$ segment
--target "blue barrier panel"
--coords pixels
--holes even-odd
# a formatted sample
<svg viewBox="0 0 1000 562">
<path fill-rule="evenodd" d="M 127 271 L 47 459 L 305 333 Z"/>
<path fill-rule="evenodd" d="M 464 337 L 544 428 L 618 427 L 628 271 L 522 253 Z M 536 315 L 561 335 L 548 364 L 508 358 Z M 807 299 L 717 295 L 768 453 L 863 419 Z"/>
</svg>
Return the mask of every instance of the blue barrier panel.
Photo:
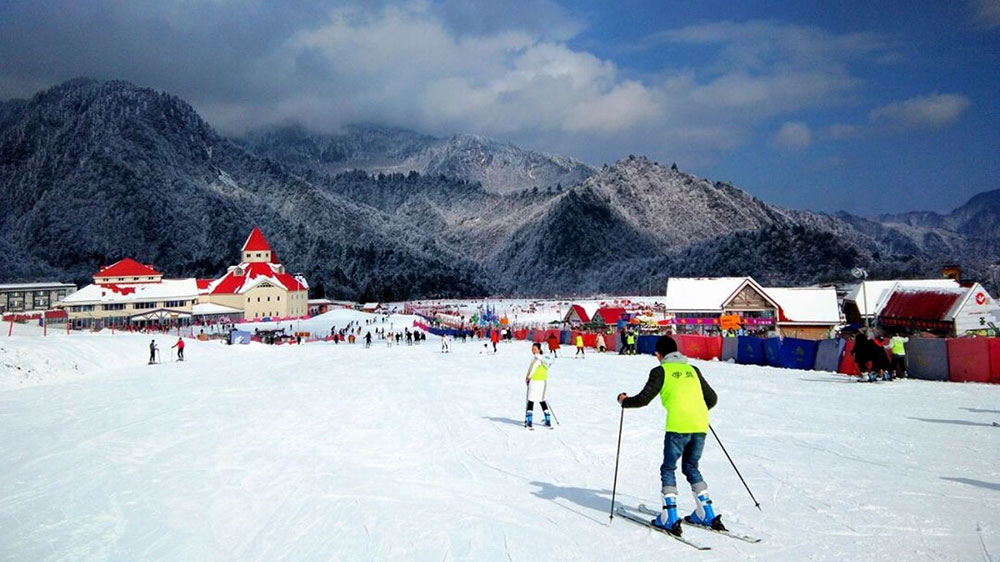
<svg viewBox="0 0 1000 562">
<path fill-rule="evenodd" d="M 654 354 L 655 350 L 655 345 L 660 336 L 652 335 L 644 335 L 637 338 L 636 346 L 638 354 Z"/>
<path fill-rule="evenodd" d="M 560 332 L 560 345 L 572 345 L 572 331 L 564 330 Z"/>
<path fill-rule="evenodd" d="M 247 331 L 234 330 L 230 332 L 230 344 L 249 344 L 251 341 L 251 334 Z"/>
<path fill-rule="evenodd" d="M 818 343 L 817 351 L 813 369 L 819 371 L 837 372 L 840 365 L 840 361 L 846 342 L 842 339 L 836 339 L 834 340 L 823 340 Z"/>
<path fill-rule="evenodd" d="M 751 336 L 740 336 L 737 338 L 738 342 L 737 362 L 741 364 L 764 365 L 765 361 L 762 345 L 762 339 Z"/>
<path fill-rule="evenodd" d="M 733 361 L 737 360 L 738 348 L 738 341 L 736 337 L 723 337 L 721 360 L 726 361 Z"/>
<path fill-rule="evenodd" d="M 780 367 L 804 370 L 811 370 L 814 365 L 816 357 L 818 345 L 816 341 L 793 338 L 785 338 L 780 351 Z"/>
<path fill-rule="evenodd" d="M 762 345 L 765 363 L 767 366 L 777 367 L 781 366 L 780 356 L 782 345 L 782 339 L 775 337 L 763 339 L 761 346 Z"/>
<path fill-rule="evenodd" d="M 949 364 L 946 339 L 932 338 L 917 338 L 911 337 L 905 347 L 907 360 L 907 373 L 910 378 L 945 381 L 949 380 Z"/>
</svg>

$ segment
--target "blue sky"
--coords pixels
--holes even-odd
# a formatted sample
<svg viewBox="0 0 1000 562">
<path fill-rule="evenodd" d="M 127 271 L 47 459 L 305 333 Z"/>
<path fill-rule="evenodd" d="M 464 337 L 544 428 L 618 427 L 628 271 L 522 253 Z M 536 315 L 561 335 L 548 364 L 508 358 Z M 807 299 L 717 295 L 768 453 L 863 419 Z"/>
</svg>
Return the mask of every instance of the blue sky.
<svg viewBox="0 0 1000 562">
<path fill-rule="evenodd" d="M 181 96 L 225 134 L 293 120 L 327 132 L 353 122 L 378 122 L 440 135 L 462 132 L 478 133 L 600 164 L 638 153 L 705 177 L 732 182 L 766 201 L 792 207 L 863 214 L 912 210 L 948 211 L 978 192 L 1000 188 L 1000 117 L 1000 0 L 858 2 L 682 1 L 564 2 L 549 0 L 490 2 L 471 0 L 282 3 L 180 0 L 151 3 L 64 0 L 43 3 L 0 1 L 0 97 L 23 97 L 74 76 L 124 79 Z"/>
</svg>

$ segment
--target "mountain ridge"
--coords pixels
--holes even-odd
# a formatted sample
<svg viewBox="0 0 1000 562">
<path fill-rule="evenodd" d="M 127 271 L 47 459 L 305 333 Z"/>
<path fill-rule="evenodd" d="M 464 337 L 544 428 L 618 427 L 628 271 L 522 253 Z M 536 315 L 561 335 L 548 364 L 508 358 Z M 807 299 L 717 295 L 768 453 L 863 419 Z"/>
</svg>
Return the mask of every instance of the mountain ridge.
<svg viewBox="0 0 1000 562">
<path fill-rule="evenodd" d="M 75 80 L 50 88 L 27 100 L 0 103 L 0 204 L 12 211 L 0 218 L 0 247 L 10 258 L 0 265 L 0 277 L 16 281 L 63 275 L 83 283 L 101 262 L 128 255 L 155 264 L 170 275 L 216 275 L 236 259 L 237 249 L 251 226 L 260 225 L 290 270 L 308 275 L 315 294 L 374 300 L 485 294 L 537 295 L 629 291 L 662 285 L 669 275 L 752 274 L 763 282 L 805 284 L 843 280 L 854 266 L 866 267 L 873 276 L 934 276 L 943 261 L 963 263 L 973 275 L 983 275 L 1000 252 L 991 237 L 972 237 L 939 224 L 873 219 L 786 209 L 771 205 L 730 184 L 696 177 L 641 157 L 630 156 L 590 173 L 578 182 L 523 187 L 487 185 L 460 166 L 443 173 L 332 171 L 323 162 L 347 165 L 353 160 L 406 159 L 425 152 L 430 137 L 389 127 L 358 126 L 350 141 L 339 144 L 301 129 L 257 139 L 250 151 L 245 137 L 232 141 L 218 134 L 182 99 L 120 81 Z M 992 224 L 995 197 L 985 194 L 960 207 L 963 224 Z M 455 136 L 463 146 L 509 150 L 482 137 Z M 523 171 L 524 151 L 514 161 L 502 154 L 485 159 Z"/>
</svg>

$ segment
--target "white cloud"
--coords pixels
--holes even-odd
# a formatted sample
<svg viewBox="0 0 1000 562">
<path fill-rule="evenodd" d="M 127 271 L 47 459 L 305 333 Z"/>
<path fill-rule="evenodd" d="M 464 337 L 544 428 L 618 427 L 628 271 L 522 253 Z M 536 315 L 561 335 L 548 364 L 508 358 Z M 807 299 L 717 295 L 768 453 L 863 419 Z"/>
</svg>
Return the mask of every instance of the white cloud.
<svg viewBox="0 0 1000 562">
<path fill-rule="evenodd" d="M 869 114 L 869 119 L 874 123 L 883 124 L 893 129 L 940 128 L 951 126 L 970 105 L 970 101 L 966 96 L 958 94 L 931 94 L 924 96 L 917 96 L 901 101 L 891 103 L 873 110 Z"/>
<path fill-rule="evenodd" d="M 812 133 L 809 127 L 805 123 L 789 121 L 784 123 L 778 130 L 773 139 L 773 143 L 779 147 L 788 150 L 801 150 L 812 144 Z"/>
<path fill-rule="evenodd" d="M 974 13 L 974 19 L 977 24 L 987 29 L 992 29 L 1000 26 L 1000 0 L 971 0 L 971 6 Z"/>
</svg>

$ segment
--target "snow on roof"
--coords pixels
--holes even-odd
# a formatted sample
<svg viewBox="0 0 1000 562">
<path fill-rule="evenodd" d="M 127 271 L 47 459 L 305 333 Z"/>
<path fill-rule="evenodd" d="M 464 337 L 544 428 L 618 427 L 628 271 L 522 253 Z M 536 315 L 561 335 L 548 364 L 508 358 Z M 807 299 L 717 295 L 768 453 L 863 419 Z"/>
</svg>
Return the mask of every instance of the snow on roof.
<svg viewBox="0 0 1000 562">
<path fill-rule="evenodd" d="M 803 324 L 828 324 L 832 325 L 840 323 L 840 313 L 835 288 L 766 288 L 762 289 L 781 307 L 782 321 Z"/>
<path fill-rule="evenodd" d="M 34 283 L 22 283 L 0 284 L 0 290 L 28 290 L 48 288 L 64 288 L 73 287 L 76 285 L 59 282 L 49 282 L 47 283 L 38 282 Z"/>
<path fill-rule="evenodd" d="M 244 263 L 232 269 L 223 277 L 213 282 L 209 289 L 210 294 L 241 294 L 264 282 L 269 282 L 289 291 L 305 291 L 308 287 L 304 279 L 280 272 L 282 268 L 279 264 L 260 262 Z M 238 270 L 242 270 L 242 275 L 237 275 Z"/>
<path fill-rule="evenodd" d="M 673 312 L 680 311 L 721 311 L 726 301 L 745 283 L 749 281 L 756 287 L 756 283 L 750 277 L 723 277 L 719 278 L 668 278 L 666 301 L 666 309 Z"/>
<path fill-rule="evenodd" d="M 852 301 L 856 303 L 862 316 L 874 316 L 876 311 L 884 299 L 888 298 L 889 292 L 897 282 L 901 288 L 959 288 L 960 286 L 955 280 L 948 278 L 941 279 L 909 280 L 878 280 L 874 281 L 868 280 L 858 284 L 845 298 L 846 301 Z"/>
<path fill-rule="evenodd" d="M 86 303 L 111 303 L 124 302 L 197 299 L 198 291 L 196 280 L 192 279 L 171 279 L 148 283 L 91 284 L 68 296 L 60 302 L 68 305 Z"/>
<path fill-rule="evenodd" d="M 271 251 L 271 248 L 258 227 L 255 226 L 242 247 L 241 252 L 266 251 Z"/>
<path fill-rule="evenodd" d="M 150 265 L 140 263 L 130 258 L 124 258 L 109 266 L 101 267 L 94 278 L 114 277 L 135 277 L 158 276 L 163 275 Z"/>
<path fill-rule="evenodd" d="M 228 307 L 214 303 L 197 303 L 192 308 L 192 315 L 196 316 L 226 314 L 233 314 L 242 316 L 243 311 L 235 308 Z"/>
<path fill-rule="evenodd" d="M 888 325 L 897 324 L 901 322 L 905 325 L 913 321 L 937 322 L 949 322 L 953 320 L 955 310 L 968 290 L 963 288 L 938 288 L 932 289 L 906 288 L 900 287 L 892 292 L 878 312 L 879 322 Z"/>
</svg>

